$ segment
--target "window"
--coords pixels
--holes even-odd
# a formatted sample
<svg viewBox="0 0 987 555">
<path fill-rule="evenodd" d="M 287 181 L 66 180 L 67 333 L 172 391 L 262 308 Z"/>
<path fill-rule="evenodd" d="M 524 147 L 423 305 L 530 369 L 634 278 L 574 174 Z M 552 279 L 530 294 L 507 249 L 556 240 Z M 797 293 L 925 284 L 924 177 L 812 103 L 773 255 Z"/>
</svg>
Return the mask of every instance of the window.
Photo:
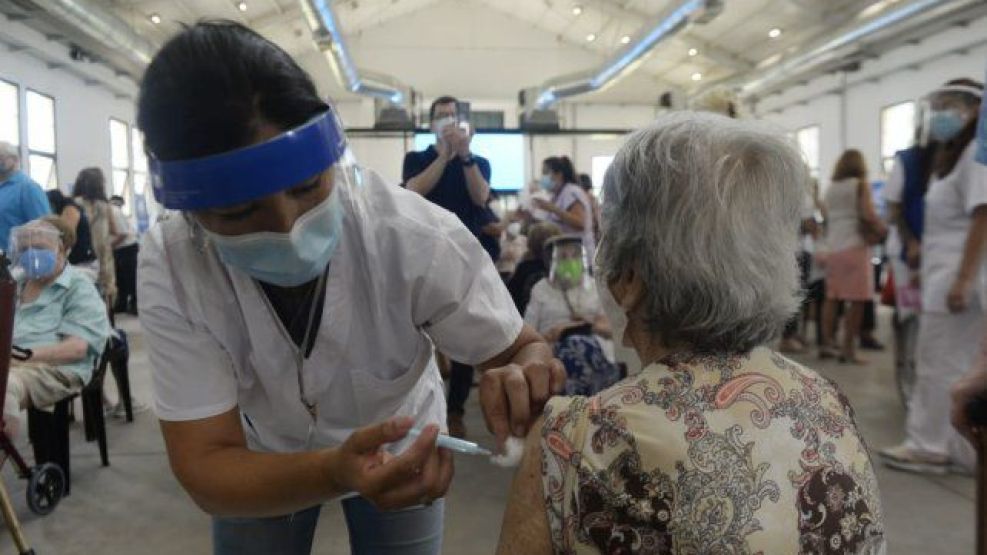
<svg viewBox="0 0 987 555">
<path fill-rule="evenodd" d="M 28 89 L 26 97 L 28 163 L 28 172 L 31 178 L 47 190 L 57 188 L 57 170 L 55 124 L 55 102 L 52 97 Z"/>
<path fill-rule="evenodd" d="M 906 101 L 882 108 L 880 116 L 881 134 L 880 133 L 882 165 L 885 172 L 890 173 L 893 163 L 895 153 L 912 145 L 915 133 L 915 103 L 911 101 Z"/>
<path fill-rule="evenodd" d="M 819 148 L 820 140 L 820 126 L 814 125 L 798 129 L 795 134 L 795 138 L 801 152 L 808 167 L 812 177 L 818 179 L 820 171 L 820 152 Z"/>
<path fill-rule="evenodd" d="M 598 197 L 603 185 L 603 181 L 607 170 L 610 166 L 614 158 L 614 155 L 605 155 L 601 156 L 593 156 L 591 160 L 591 178 L 593 182 L 593 188 Z"/>
<path fill-rule="evenodd" d="M 16 146 L 20 146 L 19 106 L 18 95 L 18 87 L 5 81 L 0 80 L 0 141 L 10 143 Z"/>
<path fill-rule="evenodd" d="M 134 199 L 134 203 L 138 202 L 137 197 L 140 196 L 141 201 L 146 202 L 146 187 L 148 179 L 148 163 L 143 144 L 143 137 L 139 130 L 134 127 L 131 130 L 131 150 L 133 162 L 132 171 L 132 191 L 133 195 L 129 198 Z M 124 205 L 123 209 L 125 214 L 130 216 L 132 212 L 132 203 L 128 201 Z"/>
<path fill-rule="evenodd" d="M 118 195 L 126 199 L 129 198 L 129 191 L 131 164 L 129 133 L 129 126 L 124 122 L 111 118 L 109 122 L 110 147 L 111 151 L 112 185 L 112 195 Z"/>
</svg>

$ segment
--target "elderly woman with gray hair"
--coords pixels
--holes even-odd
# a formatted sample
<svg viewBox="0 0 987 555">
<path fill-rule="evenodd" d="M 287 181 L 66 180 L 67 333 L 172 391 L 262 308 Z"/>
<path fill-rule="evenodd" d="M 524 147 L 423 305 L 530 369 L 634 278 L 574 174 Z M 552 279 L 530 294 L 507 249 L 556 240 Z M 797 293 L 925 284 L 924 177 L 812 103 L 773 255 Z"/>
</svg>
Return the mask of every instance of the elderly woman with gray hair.
<svg viewBox="0 0 987 555">
<path fill-rule="evenodd" d="M 555 397 L 528 437 L 503 523 L 499 553 L 537 555 L 543 553 L 882 553 L 886 550 L 877 481 L 846 398 L 826 379 L 764 347 L 776 339 L 790 316 L 798 309 L 797 234 L 807 168 L 782 134 L 753 123 L 735 121 L 717 115 L 687 112 L 668 115 L 630 136 L 615 158 L 604 182 L 603 230 L 596 261 L 598 287 L 616 340 L 635 350 L 644 369 L 593 397 Z"/>
</svg>

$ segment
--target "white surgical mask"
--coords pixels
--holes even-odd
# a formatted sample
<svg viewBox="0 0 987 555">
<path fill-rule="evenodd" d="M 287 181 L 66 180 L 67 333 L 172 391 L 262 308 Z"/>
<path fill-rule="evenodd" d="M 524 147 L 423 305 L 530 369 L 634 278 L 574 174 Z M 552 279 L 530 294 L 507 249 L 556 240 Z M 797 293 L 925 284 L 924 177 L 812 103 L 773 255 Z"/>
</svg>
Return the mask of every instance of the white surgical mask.
<svg viewBox="0 0 987 555">
<path fill-rule="evenodd" d="M 626 337 L 629 320 L 626 312 L 613 296 L 609 286 L 603 278 L 603 272 L 598 270 L 594 276 L 597 291 L 603 311 L 609 321 L 617 359 L 627 365 L 628 375 L 635 375 L 641 372 L 643 365 L 637 352 Z M 598 255 L 594 261 L 594 268 L 600 269 Z M 600 252 L 599 247 L 596 252 Z"/>
<path fill-rule="evenodd" d="M 316 278 L 324 271 L 339 243 L 342 231 L 342 214 L 338 192 L 335 188 L 327 198 L 297 219 L 289 233 L 261 232 L 232 236 L 226 236 L 206 231 L 207 235 L 217 250 L 222 261 L 263 282 L 284 287 L 301 285 Z"/>
</svg>

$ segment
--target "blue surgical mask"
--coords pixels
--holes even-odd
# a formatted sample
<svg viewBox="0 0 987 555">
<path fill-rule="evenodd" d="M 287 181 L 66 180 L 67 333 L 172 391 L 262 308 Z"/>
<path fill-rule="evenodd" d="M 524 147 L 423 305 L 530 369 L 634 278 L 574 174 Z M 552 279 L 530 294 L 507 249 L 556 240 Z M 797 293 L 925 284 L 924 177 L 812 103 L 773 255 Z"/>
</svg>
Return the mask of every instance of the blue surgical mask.
<svg viewBox="0 0 987 555">
<path fill-rule="evenodd" d="M 554 185 L 549 175 L 542 175 L 539 181 L 539 185 L 543 190 L 550 191 L 554 190 Z"/>
<path fill-rule="evenodd" d="M 967 124 L 966 118 L 959 112 L 955 110 L 938 110 L 932 112 L 930 122 L 929 134 L 932 139 L 937 141 L 944 142 L 951 140 L 959 134 Z"/>
<path fill-rule="evenodd" d="M 289 233 L 262 232 L 231 236 L 225 236 L 206 231 L 207 235 L 217 250 L 222 261 L 228 265 L 237 269 L 262 282 L 284 287 L 298 286 L 316 278 L 324 271 L 339 243 L 342 231 L 342 213 L 338 191 L 334 190 L 329 197 L 297 219 Z"/>
<path fill-rule="evenodd" d="M 21 253 L 18 260 L 18 264 L 22 268 L 27 279 L 38 280 L 47 278 L 55 274 L 57 263 L 57 252 L 51 249 L 37 248 L 28 248 Z"/>
</svg>

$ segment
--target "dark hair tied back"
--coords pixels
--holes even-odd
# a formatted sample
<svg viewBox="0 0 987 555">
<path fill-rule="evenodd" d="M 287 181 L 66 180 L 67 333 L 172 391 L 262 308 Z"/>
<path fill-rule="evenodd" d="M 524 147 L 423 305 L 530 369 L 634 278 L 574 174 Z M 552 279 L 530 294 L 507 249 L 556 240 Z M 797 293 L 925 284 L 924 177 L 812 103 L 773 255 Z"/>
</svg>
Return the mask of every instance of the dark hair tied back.
<svg viewBox="0 0 987 555">
<path fill-rule="evenodd" d="M 320 97 L 312 80 L 284 50 L 243 25 L 228 21 L 205 21 L 185 29 L 166 43 L 148 66 L 141 84 L 138 105 L 138 126 L 144 132 L 146 150 L 162 161 L 196 158 L 233 150 L 254 143 L 259 124 L 268 123 L 285 130 L 300 126 L 329 107 Z"/>
</svg>

